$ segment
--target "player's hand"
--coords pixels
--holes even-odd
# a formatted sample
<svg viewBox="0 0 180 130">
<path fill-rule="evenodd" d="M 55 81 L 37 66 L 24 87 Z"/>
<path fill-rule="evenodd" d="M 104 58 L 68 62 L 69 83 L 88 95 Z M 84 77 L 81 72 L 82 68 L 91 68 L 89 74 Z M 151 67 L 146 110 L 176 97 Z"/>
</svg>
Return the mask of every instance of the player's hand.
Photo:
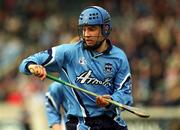
<svg viewBox="0 0 180 130">
<path fill-rule="evenodd" d="M 63 130 L 63 125 L 59 124 L 54 124 L 52 127 L 53 130 Z"/>
<path fill-rule="evenodd" d="M 104 95 L 100 96 L 97 96 L 96 99 L 96 104 L 102 107 L 106 107 L 107 106 L 110 104 L 106 99 L 111 99 L 111 96 L 109 95 Z"/>
<path fill-rule="evenodd" d="M 44 80 L 45 79 L 47 74 L 45 68 L 43 66 L 39 65 L 32 64 L 28 66 L 29 71 L 33 74 L 38 77 L 40 77 L 41 80 Z"/>
</svg>

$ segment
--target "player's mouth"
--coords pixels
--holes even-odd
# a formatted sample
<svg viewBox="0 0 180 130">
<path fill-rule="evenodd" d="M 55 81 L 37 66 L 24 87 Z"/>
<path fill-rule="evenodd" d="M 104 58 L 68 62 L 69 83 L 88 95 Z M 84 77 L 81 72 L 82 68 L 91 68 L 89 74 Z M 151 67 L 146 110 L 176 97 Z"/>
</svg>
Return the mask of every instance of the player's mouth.
<svg viewBox="0 0 180 130">
<path fill-rule="evenodd" d="M 87 45 L 89 46 L 94 45 L 94 41 L 89 39 L 87 39 L 85 40 Z"/>
</svg>

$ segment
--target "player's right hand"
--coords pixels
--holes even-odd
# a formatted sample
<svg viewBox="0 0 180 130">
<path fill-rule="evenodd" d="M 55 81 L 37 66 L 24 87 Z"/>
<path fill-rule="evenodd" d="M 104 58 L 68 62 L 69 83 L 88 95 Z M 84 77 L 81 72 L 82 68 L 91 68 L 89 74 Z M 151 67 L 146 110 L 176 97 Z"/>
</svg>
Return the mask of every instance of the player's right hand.
<svg viewBox="0 0 180 130">
<path fill-rule="evenodd" d="M 38 77 L 40 77 L 41 80 L 44 80 L 45 79 L 47 74 L 46 71 L 46 70 L 43 66 L 34 64 L 30 64 L 28 67 L 29 71 L 33 74 Z"/>
<path fill-rule="evenodd" d="M 110 104 L 109 101 L 105 100 L 107 99 L 111 99 L 111 96 L 109 95 L 100 95 L 96 97 L 96 104 L 100 106 L 101 107 L 105 107 L 109 105 Z"/>
</svg>

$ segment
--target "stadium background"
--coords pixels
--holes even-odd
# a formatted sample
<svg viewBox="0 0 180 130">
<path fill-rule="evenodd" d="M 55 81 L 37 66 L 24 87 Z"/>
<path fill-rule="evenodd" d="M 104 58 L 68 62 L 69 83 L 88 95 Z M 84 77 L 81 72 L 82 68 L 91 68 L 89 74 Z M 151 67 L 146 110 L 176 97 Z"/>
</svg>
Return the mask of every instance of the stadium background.
<svg viewBox="0 0 180 130">
<path fill-rule="evenodd" d="M 18 71 L 18 65 L 22 59 L 31 54 L 48 48 L 52 46 L 67 42 L 77 35 L 77 23 L 79 14 L 84 7 L 92 5 L 98 5 L 107 9 L 111 13 L 113 24 L 113 30 L 110 37 L 115 41 L 116 45 L 124 49 L 128 56 L 131 66 L 133 81 L 133 87 L 134 103 L 136 106 L 143 107 L 151 114 L 151 118 L 147 119 L 141 119 L 125 111 L 123 115 L 128 122 L 130 130 L 180 130 L 180 59 L 180 1 L 176 0 L 0 0 L 0 74 L 0 130 L 48 130 L 44 110 L 44 95 L 48 85 L 52 81 L 47 80 L 42 82 L 35 78 L 22 75 Z"/>
</svg>

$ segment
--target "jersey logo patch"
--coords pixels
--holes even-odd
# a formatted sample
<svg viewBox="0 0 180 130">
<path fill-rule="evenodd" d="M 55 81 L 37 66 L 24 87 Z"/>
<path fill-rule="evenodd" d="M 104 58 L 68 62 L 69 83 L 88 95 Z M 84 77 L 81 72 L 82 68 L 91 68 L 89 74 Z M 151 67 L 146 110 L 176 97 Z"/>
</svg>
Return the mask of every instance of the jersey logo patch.
<svg viewBox="0 0 180 130">
<path fill-rule="evenodd" d="M 86 63 L 85 57 L 80 57 L 79 62 L 81 65 L 85 65 Z"/>
</svg>

